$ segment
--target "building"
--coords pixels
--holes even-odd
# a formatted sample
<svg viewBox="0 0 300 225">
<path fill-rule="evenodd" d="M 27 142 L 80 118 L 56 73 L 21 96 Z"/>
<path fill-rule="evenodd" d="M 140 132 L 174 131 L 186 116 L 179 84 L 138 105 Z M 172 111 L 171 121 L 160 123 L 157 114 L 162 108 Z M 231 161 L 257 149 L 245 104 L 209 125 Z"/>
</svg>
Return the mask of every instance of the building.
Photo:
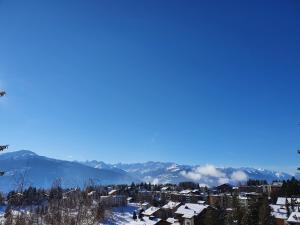
<svg viewBox="0 0 300 225">
<path fill-rule="evenodd" d="M 145 202 L 141 204 L 141 208 L 145 211 L 146 210 L 150 207 L 152 206 L 147 202 Z"/>
<path fill-rule="evenodd" d="M 182 202 L 177 202 L 169 201 L 168 203 L 164 205 L 161 209 L 162 209 L 162 219 L 166 219 L 172 217 L 176 216 L 175 215 L 175 211 L 180 207 L 181 203 Z"/>
<path fill-rule="evenodd" d="M 124 195 L 110 195 L 108 196 L 100 196 L 100 202 L 105 205 L 108 206 L 113 207 L 118 206 L 122 206 L 127 204 L 127 197 Z"/>
<path fill-rule="evenodd" d="M 167 221 L 162 220 L 158 218 L 148 217 L 144 217 L 140 220 L 138 220 L 132 221 L 126 225 L 171 225 L 171 223 Z"/>
<path fill-rule="evenodd" d="M 289 223 L 287 224 L 294 225 L 300 225 L 300 212 L 292 212 L 287 221 Z"/>
<path fill-rule="evenodd" d="M 225 194 L 224 193 L 220 194 L 216 194 L 210 195 L 208 197 L 208 204 L 212 206 L 212 207 L 223 208 L 223 209 L 232 207 L 232 201 L 233 197 L 229 194 Z"/>
<path fill-rule="evenodd" d="M 288 204 L 289 205 L 300 206 L 300 198 L 290 198 L 282 197 L 278 197 L 277 200 L 276 205 L 279 205 L 284 206 Z"/>
<path fill-rule="evenodd" d="M 272 215 L 275 219 L 276 225 L 286 225 L 286 222 L 288 218 L 287 217 L 287 211 L 285 206 L 275 205 L 270 205 L 270 206 L 272 210 L 271 215 L 272 213 Z"/>
<path fill-rule="evenodd" d="M 156 218 L 160 218 L 162 217 L 162 213 L 161 208 L 157 207 L 154 207 L 152 206 L 150 207 L 144 211 L 142 213 L 143 216 L 147 217 L 151 218 L 149 217 L 154 218 L 152 217 Z"/>
<path fill-rule="evenodd" d="M 208 205 L 194 204 L 190 203 L 186 203 L 178 208 L 175 213 L 175 218 L 178 219 L 179 223 L 183 225 L 194 225 L 199 224 L 204 213 L 208 207 Z"/>
<path fill-rule="evenodd" d="M 179 220 L 174 218 L 168 218 L 166 221 L 173 225 L 180 225 Z"/>
</svg>

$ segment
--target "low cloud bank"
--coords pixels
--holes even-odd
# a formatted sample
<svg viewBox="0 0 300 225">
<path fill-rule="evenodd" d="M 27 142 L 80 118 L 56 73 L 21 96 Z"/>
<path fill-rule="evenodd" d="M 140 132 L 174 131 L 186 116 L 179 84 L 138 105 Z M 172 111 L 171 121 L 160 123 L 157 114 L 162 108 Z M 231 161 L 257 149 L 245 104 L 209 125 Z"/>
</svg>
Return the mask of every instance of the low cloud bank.
<svg viewBox="0 0 300 225">
<path fill-rule="evenodd" d="M 248 178 L 247 174 L 241 170 L 233 172 L 232 174 L 226 174 L 219 169 L 212 165 L 204 165 L 206 166 L 201 166 L 197 167 L 190 171 L 181 171 L 180 174 L 184 177 L 193 181 L 196 182 L 206 183 L 208 186 L 213 184 L 217 182 L 218 184 L 231 183 L 236 183 L 246 181 Z"/>
</svg>

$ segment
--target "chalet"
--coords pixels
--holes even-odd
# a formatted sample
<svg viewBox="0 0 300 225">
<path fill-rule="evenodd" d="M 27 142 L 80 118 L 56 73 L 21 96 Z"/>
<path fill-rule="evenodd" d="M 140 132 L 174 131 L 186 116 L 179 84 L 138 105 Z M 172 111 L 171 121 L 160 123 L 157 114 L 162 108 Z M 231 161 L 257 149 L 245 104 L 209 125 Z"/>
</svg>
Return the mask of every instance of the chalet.
<svg viewBox="0 0 300 225">
<path fill-rule="evenodd" d="M 230 194 L 226 194 L 222 193 L 223 194 L 213 194 L 208 196 L 208 204 L 214 207 L 221 208 L 227 208 L 232 206 L 232 196 Z"/>
<path fill-rule="evenodd" d="M 171 190 L 170 189 L 170 187 L 166 186 L 164 187 L 162 187 L 161 190 L 162 192 L 167 191 Z"/>
<path fill-rule="evenodd" d="M 108 195 L 117 195 L 118 191 L 114 189 L 110 191 L 109 190 Z"/>
<path fill-rule="evenodd" d="M 187 190 L 183 190 L 178 193 L 180 194 L 191 194 L 192 192 L 192 190 L 186 189 Z"/>
<path fill-rule="evenodd" d="M 278 197 L 277 200 L 276 205 L 270 205 L 270 206 L 272 210 L 272 214 L 274 217 L 276 221 L 276 225 L 284 225 L 289 224 L 293 225 L 296 224 L 300 224 L 300 215 L 299 211 L 300 203 L 300 198 L 294 198 Z M 289 211 L 292 212 L 289 217 L 287 207 L 289 207 Z"/>
<path fill-rule="evenodd" d="M 162 214 L 161 208 L 157 207 L 154 207 L 152 206 L 150 207 L 144 211 L 142 213 L 143 216 L 151 218 L 153 217 L 157 218 L 161 218 Z"/>
<path fill-rule="evenodd" d="M 179 223 L 183 225 L 192 225 L 199 224 L 204 213 L 208 207 L 208 205 L 202 205 L 198 204 L 186 203 L 178 208 L 175 213 L 175 218 L 178 219 Z"/>
<path fill-rule="evenodd" d="M 192 194 L 196 195 L 200 195 L 201 193 L 199 189 L 194 189 L 193 191 L 192 189 Z"/>
<path fill-rule="evenodd" d="M 165 219 L 170 217 L 174 217 L 175 215 L 175 211 L 180 207 L 181 203 L 180 202 L 176 202 L 170 201 L 162 207 L 162 218 Z"/>
<path fill-rule="evenodd" d="M 166 221 L 170 223 L 172 225 L 180 225 L 179 220 L 174 218 L 168 218 Z"/>
<path fill-rule="evenodd" d="M 151 206 L 148 202 L 145 202 L 141 204 L 141 208 L 145 211 L 146 210 Z"/>
<path fill-rule="evenodd" d="M 271 212 L 272 216 L 276 219 L 275 220 L 276 225 L 286 225 L 286 222 L 288 218 L 288 213 L 286 207 L 283 205 L 270 205 L 272 211 Z"/>
<path fill-rule="evenodd" d="M 296 206 L 300 206 L 300 198 L 290 198 L 282 197 L 278 197 L 277 200 L 276 205 L 283 205 L 285 206 L 287 204 Z"/>
<path fill-rule="evenodd" d="M 229 184 L 223 184 L 216 187 L 216 188 L 219 194 L 220 193 L 228 193 L 232 192 L 232 186 Z"/>
</svg>

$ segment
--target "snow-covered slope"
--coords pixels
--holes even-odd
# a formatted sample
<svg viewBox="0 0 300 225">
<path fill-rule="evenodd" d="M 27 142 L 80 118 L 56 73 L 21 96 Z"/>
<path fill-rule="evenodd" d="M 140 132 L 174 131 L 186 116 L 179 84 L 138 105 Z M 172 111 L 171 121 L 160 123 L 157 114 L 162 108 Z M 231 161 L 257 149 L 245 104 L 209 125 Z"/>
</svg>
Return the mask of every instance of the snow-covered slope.
<svg viewBox="0 0 300 225">
<path fill-rule="evenodd" d="M 53 159 L 37 155 L 30 151 L 23 150 L 14 152 L 4 153 L 0 155 L 0 170 L 5 171 L 6 172 L 4 176 L 0 178 L 0 191 L 8 191 L 14 189 L 18 182 L 20 175 L 25 175 L 25 184 L 34 186 L 47 188 L 51 186 L 54 180 L 61 179 L 62 185 L 65 187 L 81 187 L 91 179 L 96 183 L 101 184 L 112 184 L 137 182 L 138 180 L 134 178 L 126 172 L 122 170 L 115 170 L 107 168 L 103 169 L 99 169 L 90 167 L 77 162 L 73 162 Z"/>
<path fill-rule="evenodd" d="M 211 165 L 197 166 L 181 165 L 174 163 L 153 162 L 124 164 L 120 163 L 116 164 L 107 164 L 103 162 L 93 161 L 88 161 L 83 163 L 58 160 L 40 156 L 30 151 L 24 150 L 0 154 L 0 170 L 6 171 L 5 176 L 0 177 L 0 191 L 8 191 L 15 188 L 20 174 L 25 174 L 25 184 L 40 187 L 50 187 L 55 179 L 61 179 L 63 187 L 70 187 L 83 186 L 87 181 L 91 179 L 98 184 L 115 184 L 137 182 L 141 181 L 155 183 L 178 183 L 184 181 L 193 181 L 205 185 L 212 186 L 225 183 L 234 183 L 243 182 L 249 179 L 263 179 L 268 181 L 288 179 L 292 177 L 289 174 L 262 169 L 246 168 L 217 168 Z"/>
<path fill-rule="evenodd" d="M 211 165 L 197 166 L 181 165 L 174 163 L 150 162 L 142 163 L 124 164 L 120 163 L 116 164 L 106 164 L 102 162 L 97 163 L 96 161 L 90 162 L 88 161 L 83 164 L 95 167 L 101 165 L 101 168 L 115 168 L 123 170 L 145 182 L 160 183 L 176 183 L 184 181 L 194 181 L 206 185 L 212 186 L 225 183 L 229 183 L 236 184 L 234 183 L 244 182 L 248 179 L 253 179 L 266 180 L 270 182 L 277 180 L 291 179 L 291 175 L 286 173 L 262 169 L 248 168 L 234 168 L 230 167 L 224 168 L 218 168 Z"/>
</svg>

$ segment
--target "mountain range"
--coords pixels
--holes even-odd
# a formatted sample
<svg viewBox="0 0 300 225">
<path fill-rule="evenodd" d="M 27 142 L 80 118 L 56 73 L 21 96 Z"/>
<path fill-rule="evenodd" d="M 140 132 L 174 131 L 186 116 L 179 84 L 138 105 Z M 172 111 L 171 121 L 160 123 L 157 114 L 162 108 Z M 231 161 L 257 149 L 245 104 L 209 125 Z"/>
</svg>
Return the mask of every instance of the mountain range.
<svg viewBox="0 0 300 225">
<path fill-rule="evenodd" d="M 196 182 L 204 186 L 214 186 L 226 183 L 236 184 L 245 182 L 249 179 L 266 180 L 268 183 L 276 180 L 286 180 L 291 178 L 292 176 L 287 173 L 262 169 L 248 168 L 250 167 L 235 168 L 229 167 L 218 168 L 212 165 L 198 165 L 194 166 L 188 165 L 182 165 L 170 162 L 152 162 L 125 164 L 121 163 L 115 164 L 106 164 L 106 163 L 93 160 L 94 161 L 89 161 L 81 162 L 85 165 L 101 169 L 120 169 L 127 172 L 131 176 L 145 182 L 158 183 L 177 183 L 185 181 L 191 181 Z"/>
<path fill-rule="evenodd" d="M 29 185 L 42 188 L 49 188 L 55 180 L 61 180 L 62 186 L 66 188 L 75 187 L 82 187 L 92 179 L 95 183 L 104 185 L 111 184 L 136 182 L 140 181 L 132 177 L 126 172 L 121 170 L 92 168 L 92 167 L 84 165 L 80 163 L 54 159 L 38 155 L 33 152 L 24 150 L 14 152 L 4 153 L 0 155 L 0 170 L 5 171 L 5 175 L 0 178 L 0 191 L 9 191 L 17 188 L 21 185 L 29 186 Z"/>
<path fill-rule="evenodd" d="M 248 168 L 218 168 L 212 165 L 193 166 L 187 165 L 181 165 L 169 162 L 152 162 L 125 164 L 121 163 L 115 164 L 110 164 L 95 160 L 82 162 L 59 160 L 37 155 L 36 153 L 26 150 L 4 153 L 0 154 L 0 170 L 5 171 L 5 175 L 0 178 L 0 190 L 6 192 L 17 188 L 22 185 L 28 186 L 30 185 L 43 188 L 50 188 L 54 180 L 60 179 L 62 186 L 66 188 L 73 187 L 82 187 L 90 180 L 97 184 L 101 184 L 105 185 L 112 184 L 128 184 L 132 182 L 169 183 L 178 183 L 184 181 L 193 181 L 203 185 L 212 186 L 225 183 L 230 183 L 234 184 L 244 182 L 248 179 L 255 179 L 266 180 L 270 182 L 274 180 L 284 180 L 292 178 L 290 174 L 262 169 Z"/>
</svg>

